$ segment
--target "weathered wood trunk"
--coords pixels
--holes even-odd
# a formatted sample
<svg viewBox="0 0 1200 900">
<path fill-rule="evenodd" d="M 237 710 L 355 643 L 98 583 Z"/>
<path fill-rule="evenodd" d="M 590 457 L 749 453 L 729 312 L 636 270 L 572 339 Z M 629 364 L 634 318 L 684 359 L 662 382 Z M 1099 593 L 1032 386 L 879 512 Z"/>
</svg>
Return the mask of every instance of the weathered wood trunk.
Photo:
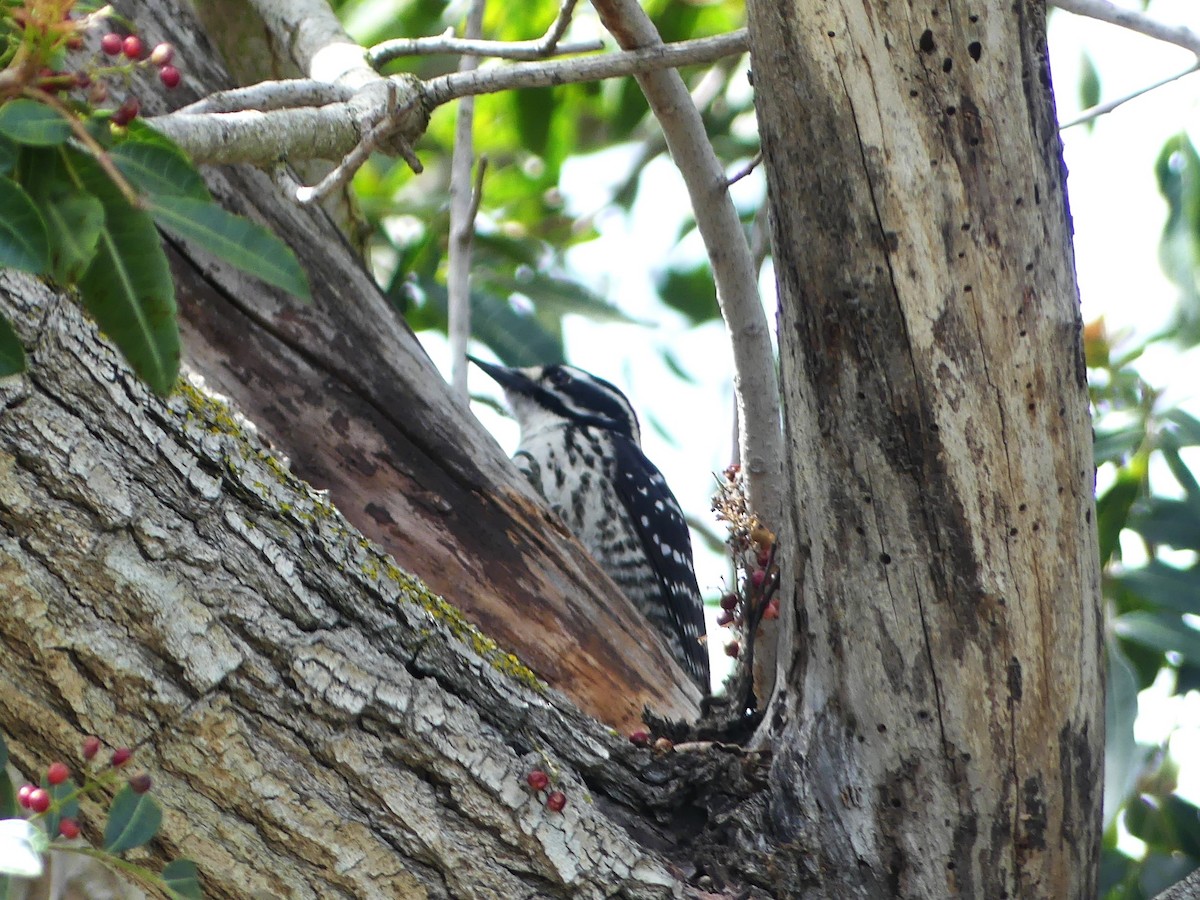
<svg viewBox="0 0 1200 900">
<path fill-rule="evenodd" d="M 1103 740 L 1101 614 L 1087 395 L 1065 187 L 1044 43 L 1044 7 L 1038 2 L 919 5 L 871 0 L 750 0 L 754 75 L 773 219 L 792 517 L 784 548 L 789 590 L 779 694 L 767 713 L 766 736 L 775 746 L 771 824 L 774 838 L 797 846 L 789 875 L 816 897 L 1094 897 L 1101 803 Z"/>
</svg>

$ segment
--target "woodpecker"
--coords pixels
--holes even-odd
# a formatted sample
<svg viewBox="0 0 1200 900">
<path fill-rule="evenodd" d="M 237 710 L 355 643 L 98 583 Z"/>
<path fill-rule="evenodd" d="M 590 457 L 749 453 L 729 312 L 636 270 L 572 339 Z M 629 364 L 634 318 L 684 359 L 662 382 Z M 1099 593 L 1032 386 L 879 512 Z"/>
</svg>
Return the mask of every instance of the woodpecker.
<svg viewBox="0 0 1200 900">
<path fill-rule="evenodd" d="M 641 450 L 638 418 L 625 395 L 609 382 L 566 364 L 524 368 L 509 368 L 469 358 L 500 385 L 520 428 L 520 441 L 513 460 L 623 592 L 660 632 L 676 659 L 707 696 L 710 679 L 702 600 L 694 571 L 690 536 L 682 511 L 661 473 Z"/>
</svg>

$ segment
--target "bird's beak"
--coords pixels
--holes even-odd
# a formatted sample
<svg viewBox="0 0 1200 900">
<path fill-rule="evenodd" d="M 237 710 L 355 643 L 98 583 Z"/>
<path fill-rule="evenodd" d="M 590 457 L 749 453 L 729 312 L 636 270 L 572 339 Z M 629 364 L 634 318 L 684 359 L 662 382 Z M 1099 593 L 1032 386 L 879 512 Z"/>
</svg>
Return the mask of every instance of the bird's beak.
<svg viewBox="0 0 1200 900">
<path fill-rule="evenodd" d="M 467 358 L 497 382 L 505 391 L 517 394 L 528 394 L 532 392 L 534 387 L 534 382 L 521 370 L 484 362 L 468 354 Z"/>
</svg>

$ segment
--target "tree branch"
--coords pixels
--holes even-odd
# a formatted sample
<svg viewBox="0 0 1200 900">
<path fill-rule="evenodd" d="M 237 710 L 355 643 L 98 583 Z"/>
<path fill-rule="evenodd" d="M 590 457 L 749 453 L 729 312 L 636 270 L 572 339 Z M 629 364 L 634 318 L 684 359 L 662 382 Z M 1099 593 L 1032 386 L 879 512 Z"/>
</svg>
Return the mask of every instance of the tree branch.
<svg viewBox="0 0 1200 900">
<path fill-rule="evenodd" d="M 198 163 L 210 164 L 249 163 L 266 164 L 282 158 L 338 159 L 351 150 L 387 107 L 387 92 L 377 83 L 359 89 L 350 100 L 313 107 L 199 114 L 180 111 L 147 121 L 177 143 Z M 397 104 L 411 111 L 412 118 L 402 130 L 414 138 L 424 131 L 428 110 L 459 97 L 529 87 L 539 87 L 625 76 L 683 65 L 708 63 L 727 55 L 745 52 L 748 46 L 745 29 L 718 36 L 639 50 L 617 52 L 589 58 L 515 64 L 463 73 L 453 73 L 421 83 L 409 75 L 391 75 L 386 81 L 396 84 Z"/>
<path fill-rule="evenodd" d="M 471 175 L 474 159 L 473 127 L 475 109 L 473 96 L 460 99 L 457 111 L 454 143 L 451 161 L 447 289 L 448 319 L 448 335 L 451 357 L 451 382 L 454 392 L 465 399 L 469 399 L 466 355 L 471 329 L 470 300 L 469 296 L 471 253 L 476 207 Z M 476 40 L 481 37 L 485 0 L 472 0 L 465 26 L 465 39 Z M 461 57 L 458 70 L 461 74 L 474 72 L 480 63 L 477 56 L 468 54 Z"/>
<path fill-rule="evenodd" d="M 1076 118 L 1064 123 L 1060 123 L 1060 131 L 1092 121 L 1115 110 L 1126 103 L 1135 100 L 1144 95 L 1181 79 L 1200 70 L 1200 61 L 1187 69 L 1123 96 L 1089 108 L 1081 112 Z"/>
<path fill-rule="evenodd" d="M 1051 0 L 1051 5 L 1071 13 L 1107 22 L 1186 49 L 1200 57 L 1200 34 L 1184 26 L 1171 26 L 1156 20 L 1139 11 L 1121 7 L 1106 0 Z"/>
<path fill-rule="evenodd" d="M 449 54 L 467 54 L 515 60 L 537 60 L 552 55 L 562 55 L 597 51 L 603 49 L 603 43 L 598 40 L 562 45 L 558 44 L 569 25 L 577 0 L 564 0 L 555 21 L 543 36 L 537 40 L 510 42 L 473 39 L 470 35 L 463 38 L 454 37 L 452 28 L 438 36 L 384 41 L 368 50 L 368 60 L 377 68 L 395 59 L 418 55 Z"/>
<path fill-rule="evenodd" d="M 781 526 L 784 497 L 783 472 L 783 447 L 779 388 L 769 328 L 758 291 L 757 274 L 740 219 L 729 195 L 726 177 L 709 141 L 702 120 L 678 72 L 671 71 L 638 74 L 639 83 L 663 129 L 670 152 L 687 186 L 697 223 L 711 262 L 720 307 L 732 344 L 742 464 L 750 510 L 764 525 L 776 530 Z M 656 28 L 636 0 L 592 0 L 604 24 L 623 47 L 664 49 Z M 773 690 L 776 629 L 768 631 L 754 657 L 762 662 L 762 690 L 767 695 Z"/>
</svg>

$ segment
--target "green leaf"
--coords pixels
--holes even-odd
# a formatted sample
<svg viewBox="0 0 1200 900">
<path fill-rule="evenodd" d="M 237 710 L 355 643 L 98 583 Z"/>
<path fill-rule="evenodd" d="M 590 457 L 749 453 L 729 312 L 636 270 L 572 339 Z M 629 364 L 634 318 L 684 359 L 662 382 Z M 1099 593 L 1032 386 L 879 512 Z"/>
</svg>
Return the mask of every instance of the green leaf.
<svg viewBox="0 0 1200 900">
<path fill-rule="evenodd" d="M 27 367 L 27 362 L 24 349 L 11 324 L 6 317 L 0 314 L 0 377 L 15 375 L 25 371 Z M 0 762 L 0 774 L 3 770 L 3 762 Z"/>
<path fill-rule="evenodd" d="M 41 206 L 50 230 L 51 237 L 54 278 L 63 283 L 74 283 L 87 268 L 95 256 L 98 243 L 105 220 L 104 206 L 97 198 L 89 194 L 79 193 L 62 195 L 55 199 L 47 201 Z"/>
<path fill-rule="evenodd" d="M 164 885 L 171 897 L 186 900 L 202 900 L 202 893 L 200 887 L 197 867 L 194 862 L 184 859 L 179 859 L 168 864 L 163 870 L 161 875 Z"/>
<path fill-rule="evenodd" d="M 45 222 L 29 194 L 17 183 L 6 177 L 0 176 L 0 268 L 9 267 L 36 274 L 46 273 L 50 267 L 50 244 Z"/>
<path fill-rule="evenodd" d="M 1120 811 L 1126 799 L 1134 788 L 1143 763 L 1143 753 L 1139 752 L 1134 735 L 1134 722 L 1138 712 L 1137 681 L 1133 668 L 1115 642 L 1108 642 L 1108 676 L 1106 696 L 1105 769 L 1103 804 L 1104 829 L 1108 829 L 1109 824 Z"/>
<path fill-rule="evenodd" d="M 1114 578 L 1115 582 L 1144 601 L 1156 607 L 1165 607 L 1183 613 L 1200 614 L 1200 569 L 1179 569 L 1157 560 L 1152 560 L 1145 566 L 1129 570 Z"/>
<path fill-rule="evenodd" d="M 156 199 L 164 197 L 188 197 L 200 201 L 211 201 L 211 197 L 200 175 L 181 151 L 163 144 L 138 141 L 125 141 L 112 149 L 110 154 L 119 171 L 140 191 Z"/>
<path fill-rule="evenodd" d="M 1120 470 L 1114 484 L 1104 495 L 1097 499 L 1097 523 L 1101 565 L 1106 565 L 1118 548 L 1120 532 L 1126 527 L 1132 505 L 1140 493 L 1142 482 L 1142 478 L 1135 468 L 1131 467 Z"/>
<path fill-rule="evenodd" d="M 148 793 L 137 794 L 127 783 L 116 795 L 110 808 L 103 841 L 103 849 L 114 854 L 142 845 L 153 838 L 161 822 L 162 814 L 161 808 Z"/>
<path fill-rule="evenodd" d="M 1167 545 L 1180 549 L 1200 549 L 1200 514 L 1186 501 L 1165 499 L 1156 497 L 1150 503 L 1147 509 L 1135 517 L 1129 524 L 1150 543 Z"/>
<path fill-rule="evenodd" d="M 39 146 L 53 146 L 63 144 L 71 134 L 71 127 L 67 120 L 56 111 L 45 105 L 29 99 L 19 98 L 0 105 L 0 133 L 16 143 Z"/>
<path fill-rule="evenodd" d="M 180 237 L 200 245 L 232 265 L 267 282 L 302 298 L 310 297 L 306 275 L 289 247 L 265 228 L 228 212 L 213 203 L 186 197 L 157 197 L 151 208 L 156 221 L 165 229 Z"/>
<path fill-rule="evenodd" d="M 1099 104 L 1101 88 L 1099 73 L 1089 54 L 1083 53 L 1081 60 L 1081 69 L 1079 87 L 1081 108 L 1087 110 Z M 1089 127 L 1094 124 L 1094 120 L 1089 123 Z"/>
<path fill-rule="evenodd" d="M 705 263 L 686 270 L 671 268 L 656 279 L 658 293 L 666 304 L 684 314 L 694 323 L 698 324 L 718 318 L 720 314 L 713 275 Z"/>
<path fill-rule="evenodd" d="M 165 396 L 174 386 L 178 371 L 180 348 L 173 283 L 158 234 L 148 213 L 133 208 L 94 161 L 75 151 L 67 151 L 64 159 L 68 169 L 81 188 L 94 194 L 103 206 L 105 218 L 99 237 L 95 256 L 78 283 L 85 307 L 125 356 L 136 373 L 156 392 Z"/>
<path fill-rule="evenodd" d="M 19 152 L 19 146 L 4 136 L 0 135 L 0 175 L 7 175 L 11 174 L 17 163 Z"/>
<path fill-rule="evenodd" d="M 1200 664 L 1200 631 L 1189 626 L 1178 614 L 1150 612 L 1129 612 L 1115 618 L 1113 622 L 1114 632 L 1121 638 L 1161 652 L 1176 652 L 1192 664 Z"/>
</svg>

